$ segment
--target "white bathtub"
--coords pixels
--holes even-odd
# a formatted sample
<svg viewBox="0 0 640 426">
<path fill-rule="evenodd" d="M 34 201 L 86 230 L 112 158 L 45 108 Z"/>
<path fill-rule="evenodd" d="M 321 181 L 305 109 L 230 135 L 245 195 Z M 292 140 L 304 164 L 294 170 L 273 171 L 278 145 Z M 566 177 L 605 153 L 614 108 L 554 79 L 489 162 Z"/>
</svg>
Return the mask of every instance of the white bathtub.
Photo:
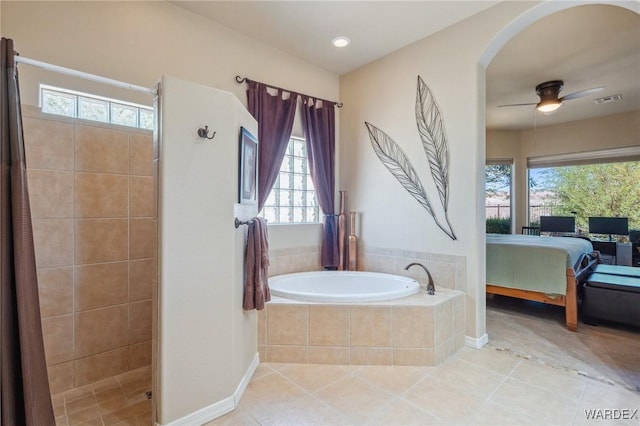
<svg viewBox="0 0 640 426">
<path fill-rule="evenodd" d="M 418 282 L 412 278 L 384 273 L 349 271 L 315 271 L 280 275 L 269 278 L 269 286 L 272 295 L 300 301 L 333 303 L 366 302 L 389 300 L 410 296 L 419 292 L 420 286 Z"/>
</svg>

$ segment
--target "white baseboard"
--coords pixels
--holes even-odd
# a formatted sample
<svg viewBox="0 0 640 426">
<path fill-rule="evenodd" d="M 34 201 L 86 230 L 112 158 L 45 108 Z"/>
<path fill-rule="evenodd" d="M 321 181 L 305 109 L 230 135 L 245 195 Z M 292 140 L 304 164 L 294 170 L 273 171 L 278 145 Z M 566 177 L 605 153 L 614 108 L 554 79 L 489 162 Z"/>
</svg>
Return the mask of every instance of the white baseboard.
<svg viewBox="0 0 640 426">
<path fill-rule="evenodd" d="M 208 422 L 226 414 L 236 409 L 253 375 L 259 364 L 259 355 L 257 352 L 246 371 L 234 393 L 234 394 L 217 402 L 169 423 L 164 426 L 185 426 L 202 425 Z M 156 426 L 161 426 L 157 422 Z"/>
<path fill-rule="evenodd" d="M 465 344 L 468 346 L 479 349 L 486 345 L 488 342 L 488 336 L 485 332 L 480 338 L 476 338 L 469 336 L 465 336 Z"/>
</svg>

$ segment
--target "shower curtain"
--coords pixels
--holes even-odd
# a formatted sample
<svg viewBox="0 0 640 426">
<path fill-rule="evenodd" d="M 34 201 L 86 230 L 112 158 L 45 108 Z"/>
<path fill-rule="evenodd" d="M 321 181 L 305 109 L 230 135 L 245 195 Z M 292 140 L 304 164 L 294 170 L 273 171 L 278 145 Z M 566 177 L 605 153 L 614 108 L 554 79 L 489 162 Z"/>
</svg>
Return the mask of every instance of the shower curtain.
<svg viewBox="0 0 640 426">
<path fill-rule="evenodd" d="M 47 373 L 41 323 L 30 207 L 27 186 L 27 179 L 17 71 L 14 57 L 15 53 L 12 39 L 1 39 L 0 122 L 0 149 L 1 163 L 0 186 L 0 336 L 1 425 L 55 425 Z"/>
</svg>

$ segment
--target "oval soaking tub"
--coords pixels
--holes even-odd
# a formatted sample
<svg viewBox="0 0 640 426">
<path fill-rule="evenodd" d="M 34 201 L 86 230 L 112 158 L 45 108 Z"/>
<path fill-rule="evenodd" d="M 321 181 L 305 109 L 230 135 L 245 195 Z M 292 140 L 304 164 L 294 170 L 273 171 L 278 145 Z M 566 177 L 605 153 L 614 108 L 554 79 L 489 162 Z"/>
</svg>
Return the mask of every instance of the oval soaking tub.
<svg viewBox="0 0 640 426">
<path fill-rule="evenodd" d="M 275 276 L 269 278 L 269 286 L 272 295 L 300 301 L 333 303 L 366 302 L 389 300 L 409 296 L 419 292 L 420 286 L 418 282 L 412 278 L 383 273 L 352 271 L 315 271 L 311 272 L 294 273 Z"/>
</svg>

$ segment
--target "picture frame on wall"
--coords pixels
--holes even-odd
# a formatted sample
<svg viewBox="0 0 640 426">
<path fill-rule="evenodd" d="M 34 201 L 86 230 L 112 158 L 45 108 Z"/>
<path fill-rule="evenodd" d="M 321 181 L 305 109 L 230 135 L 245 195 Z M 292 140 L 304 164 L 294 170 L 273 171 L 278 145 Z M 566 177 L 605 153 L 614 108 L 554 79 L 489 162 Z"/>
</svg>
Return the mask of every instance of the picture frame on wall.
<svg viewBox="0 0 640 426">
<path fill-rule="evenodd" d="M 240 161 L 239 168 L 239 203 L 244 204 L 257 204 L 257 198 L 258 164 L 258 140 L 250 131 L 241 126 L 239 146 L 239 157 Z"/>
</svg>

